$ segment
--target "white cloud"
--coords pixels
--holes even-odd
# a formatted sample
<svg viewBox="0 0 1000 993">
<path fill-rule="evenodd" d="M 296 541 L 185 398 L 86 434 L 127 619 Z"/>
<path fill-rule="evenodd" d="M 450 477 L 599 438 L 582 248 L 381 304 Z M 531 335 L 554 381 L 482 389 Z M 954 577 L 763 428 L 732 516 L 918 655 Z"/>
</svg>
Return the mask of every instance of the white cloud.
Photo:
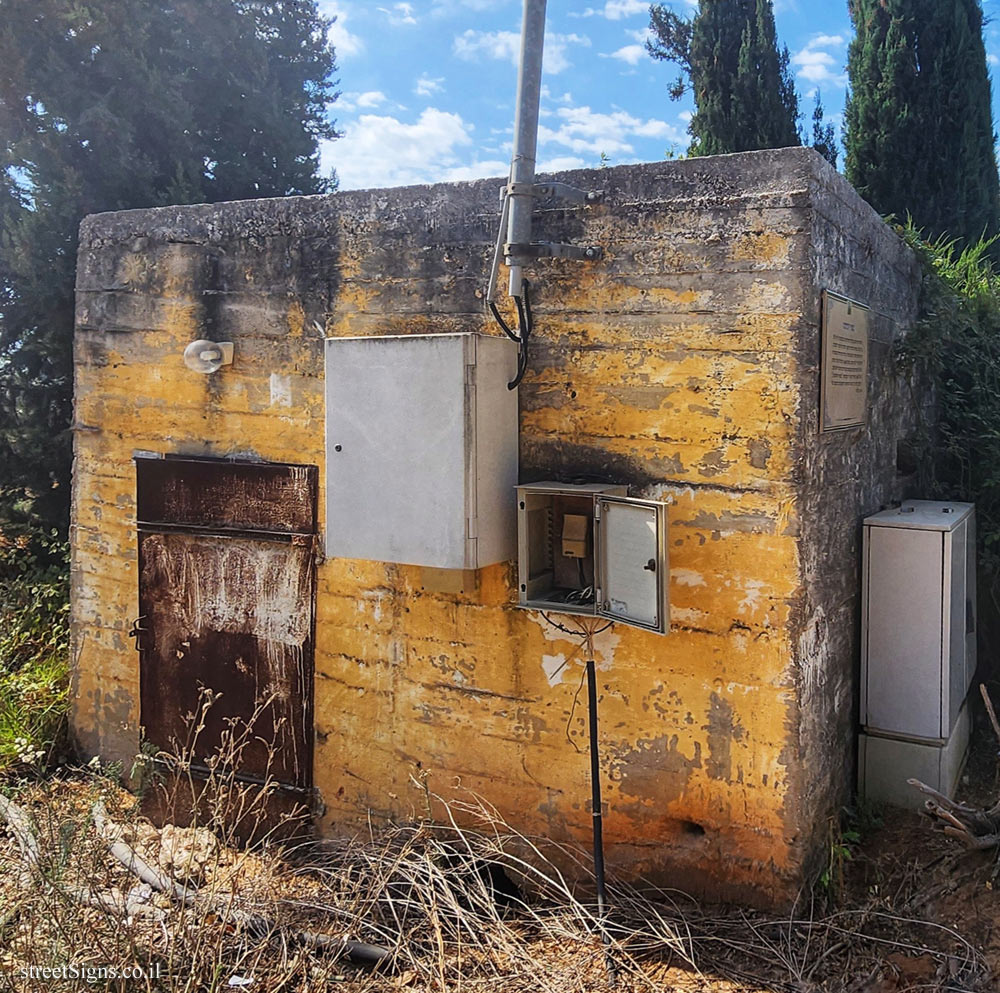
<svg viewBox="0 0 1000 993">
<path fill-rule="evenodd" d="M 812 38 L 802 49 L 791 56 L 791 62 L 796 68 L 797 75 L 810 83 L 831 85 L 838 88 L 846 87 L 847 77 L 843 70 L 844 57 L 842 51 L 846 43 L 845 38 L 840 35 L 828 35 L 820 34 Z M 832 49 L 841 53 L 835 56 L 825 49 Z"/>
<path fill-rule="evenodd" d="M 509 31 L 481 31 L 469 29 L 454 39 L 454 54 L 465 61 L 475 62 L 483 58 L 506 60 L 516 66 L 519 60 L 520 48 L 520 34 Z M 590 39 L 582 35 L 550 33 L 545 37 L 543 63 L 543 71 L 550 74 L 557 74 L 570 67 L 571 63 L 567 56 L 567 50 L 570 45 L 590 46 Z"/>
<path fill-rule="evenodd" d="M 507 31 L 486 32 L 468 28 L 464 33 L 455 38 L 453 48 L 456 55 L 466 61 L 476 61 L 482 57 L 497 59 L 507 59 L 516 65 L 518 60 L 520 39 L 516 33 Z"/>
<path fill-rule="evenodd" d="M 448 169 L 439 177 L 440 181 L 452 182 L 493 177 L 506 177 L 510 170 L 510 163 L 502 160 L 481 160 L 470 164 L 453 167 Z"/>
<path fill-rule="evenodd" d="M 341 94 L 336 103 L 336 109 L 347 113 L 351 113 L 359 109 L 373 109 L 386 102 L 388 98 L 382 91 L 373 91 L 359 92 L 349 91 Z"/>
<path fill-rule="evenodd" d="M 435 108 L 425 108 L 414 123 L 406 123 L 392 116 L 364 114 L 355 121 L 342 124 L 344 135 L 340 140 L 322 143 L 322 168 L 325 173 L 336 167 L 342 188 L 351 189 L 390 186 L 440 181 L 469 166 L 461 161 L 460 152 L 473 144 L 472 125 L 465 122 L 460 115 Z M 496 173 L 490 162 L 485 174 Z M 499 172 L 506 172 L 506 164 Z"/>
<path fill-rule="evenodd" d="M 574 169 L 584 168 L 588 163 L 582 158 L 577 156 L 558 156 L 540 160 L 536 171 L 543 173 L 548 173 L 559 172 Z"/>
<path fill-rule="evenodd" d="M 548 85 L 543 83 L 541 87 L 540 93 L 542 100 L 551 100 L 559 103 L 563 103 L 567 104 L 572 103 L 573 98 L 571 92 L 567 91 L 560 95 L 553 94 Z"/>
<path fill-rule="evenodd" d="M 602 53 L 602 57 L 618 59 L 626 63 L 631 66 L 634 66 L 647 57 L 647 51 L 644 45 L 636 44 L 625 46 L 607 55 Z"/>
<path fill-rule="evenodd" d="M 339 0 L 321 0 L 319 5 L 321 14 L 327 17 L 336 17 L 335 21 L 328 30 L 328 38 L 333 45 L 337 56 L 341 59 L 359 54 L 364 48 L 364 43 L 360 37 L 352 33 L 346 26 L 349 14 L 344 3 Z"/>
<path fill-rule="evenodd" d="M 602 8 L 588 8 L 584 11 L 582 16 L 588 17 L 597 15 L 602 16 L 609 20 L 619 20 L 624 18 L 641 14 L 648 14 L 650 3 L 646 0 L 607 0 Z"/>
<path fill-rule="evenodd" d="M 993 53 L 989 53 L 987 56 L 987 59 L 990 65 L 994 67 L 1000 65 L 1000 57 Z"/>
<path fill-rule="evenodd" d="M 378 7 L 378 10 L 387 16 L 392 26 L 409 25 L 413 25 L 417 24 L 417 20 L 413 15 L 414 9 L 412 4 L 407 2 L 399 2 L 394 4 L 391 8 L 382 7 Z"/>
<path fill-rule="evenodd" d="M 418 95 L 428 97 L 440 92 L 444 91 L 444 77 L 430 77 L 425 73 L 418 78 L 413 91 Z"/>
<path fill-rule="evenodd" d="M 561 145 L 577 155 L 587 153 L 595 157 L 602 152 L 621 157 L 635 154 L 632 138 L 654 138 L 677 142 L 684 142 L 684 135 L 678 128 L 664 121 L 638 118 L 624 111 L 616 110 L 609 113 L 596 113 L 586 106 L 559 108 L 556 114 L 560 125 L 555 129 L 542 124 L 539 129 L 539 140 L 542 145 Z"/>
<path fill-rule="evenodd" d="M 809 45 L 817 47 L 841 47 L 847 42 L 843 35 L 827 35 L 821 34 L 816 36 L 810 41 Z"/>
<path fill-rule="evenodd" d="M 431 10 L 431 14 L 436 17 L 451 16 L 469 10 L 480 12 L 490 10 L 511 2 L 511 0 L 436 0 Z"/>
</svg>

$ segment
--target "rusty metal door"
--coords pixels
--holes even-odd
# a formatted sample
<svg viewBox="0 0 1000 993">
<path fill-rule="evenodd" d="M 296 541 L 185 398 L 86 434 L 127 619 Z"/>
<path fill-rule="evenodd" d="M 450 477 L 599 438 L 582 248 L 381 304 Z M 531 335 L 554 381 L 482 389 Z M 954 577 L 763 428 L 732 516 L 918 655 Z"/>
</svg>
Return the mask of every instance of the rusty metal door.
<svg viewBox="0 0 1000 993">
<path fill-rule="evenodd" d="M 140 714 L 147 740 L 168 751 L 189 746 L 194 767 L 204 766 L 216 756 L 231 758 L 233 734 L 245 738 L 234 771 L 237 778 L 252 782 L 271 780 L 296 791 L 312 787 L 312 705 L 315 584 L 314 553 L 318 477 L 317 467 L 183 458 L 137 458 L 137 512 L 139 539 Z M 193 740 L 192 717 L 202 714 L 205 689 L 220 695 L 205 713 L 204 726 Z"/>
</svg>

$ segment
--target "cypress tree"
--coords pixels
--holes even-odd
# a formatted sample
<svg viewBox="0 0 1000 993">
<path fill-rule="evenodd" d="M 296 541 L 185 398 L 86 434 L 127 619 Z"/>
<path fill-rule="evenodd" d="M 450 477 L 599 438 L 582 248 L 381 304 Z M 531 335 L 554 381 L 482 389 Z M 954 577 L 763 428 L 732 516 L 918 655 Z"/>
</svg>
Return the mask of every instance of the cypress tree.
<svg viewBox="0 0 1000 993">
<path fill-rule="evenodd" d="M 797 97 L 791 75 L 787 48 L 778 50 L 772 0 L 700 0 L 697 14 L 688 22 L 661 4 L 651 6 L 651 29 L 655 37 L 646 46 L 653 57 L 677 63 L 684 74 L 671 89 L 671 97 L 678 98 L 689 85 L 694 95 L 696 111 L 688 127 L 693 139 L 689 154 L 703 155 L 799 145 Z"/>
<path fill-rule="evenodd" d="M 820 154 L 836 169 L 838 154 L 835 131 L 833 124 L 825 122 L 825 116 L 820 94 L 817 89 L 814 108 L 812 115 L 812 138 L 811 145 Z"/>
<path fill-rule="evenodd" d="M 845 116 L 846 175 L 878 212 L 904 218 L 908 213 L 928 238 L 944 235 L 969 243 L 1000 230 L 1000 197 L 991 106 L 990 83 L 982 34 L 983 16 L 978 0 L 850 0 L 849 8 L 856 32 L 849 51 L 848 68 L 850 87 Z"/>
<path fill-rule="evenodd" d="M 327 111 L 333 94 L 334 54 L 315 0 L 43 0 L 0 0 L 0 519 L 65 526 L 69 504 L 75 264 L 79 221 L 88 213 L 137 207 L 323 192 L 332 184 L 318 175 L 318 140 L 336 135 Z"/>
</svg>

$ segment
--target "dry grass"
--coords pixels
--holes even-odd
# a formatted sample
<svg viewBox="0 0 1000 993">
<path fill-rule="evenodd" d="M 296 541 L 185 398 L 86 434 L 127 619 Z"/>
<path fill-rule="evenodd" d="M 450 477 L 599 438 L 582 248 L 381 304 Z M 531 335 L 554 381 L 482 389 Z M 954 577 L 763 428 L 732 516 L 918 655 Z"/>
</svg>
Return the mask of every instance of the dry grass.
<svg viewBox="0 0 1000 993">
<path fill-rule="evenodd" d="M 101 983 L 96 989 L 213 990 L 229 988 L 232 977 L 251 980 L 253 990 L 325 990 L 333 981 L 359 991 L 412 990 L 598 991 L 610 988 L 594 908 L 567 883 L 541 845 L 512 831 L 480 800 L 449 806 L 444 820 L 388 828 L 360 841 L 286 848 L 266 842 L 252 852 L 222 843 L 205 827 L 155 829 L 142 818 L 132 797 L 101 776 L 82 774 L 22 787 L 17 798 L 29 815 L 39 842 L 39 864 L 32 870 L 13 839 L 0 840 L 0 983 L 17 990 L 39 989 L 39 984 L 17 978 L 21 968 L 67 964 L 123 967 L 160 964 L 162 978 Z M 618 887 L 612 889 L 613 918 L 609 926 L 618 990 L 745 990 L 790 991 L 863 989 L 891 954 L 931 957 L 936 979 L 922 989 L 955 990 L 989 989 L 983 962 L 974 948 L 950 930 L 870 906 L 817 918 L 807 914 L 779 919 L 736 911 L 708 913 L 690 901 Z M 142 884 L 108 853 L 108 838 L 98 830 L 91 812 L 98 801 L 107 807 L 120 838 L 178 883 L 197 890 L 201 903 L 187 906 Z M 392 961 L 381 970 L 364 970 L 303 940 L 304 932 L 350 938 L 391 948 Z M 95 989 L 81 980 L 59 988 Z M 458 826 L 478 821 L 476 831 Z M 560 850 L 559 862 L 575 853 Z M 101 901 L 81 902 L 82 893 Z"/>
<path fill-rule="evenodd" d="M 796 993 L 917 989 L 966 991 L 992 988 L 981 954 L 955 931 L 904 912 L 913 890 L 902 886 L 892 899 L 873 895 L 857 907 L 820 915 L 807 903 L 787 918 L 700 906 L 679 894 L 612 885 L 610 921 L 600 921 L 584 887 L 570 884 L 559 865 L 586 881 L 590 862 L 586 854 L 520 835 L 478 796 L 447 804 L 419 782 L 428 815 L 422 822 L 383 827 L 347 842 L 278 842 L 295 822 L 274 812 L 275 786 L 243 784 L 232 775 L 251 728 L 233 726 L 207 781 L 192 776 L 190 759 L 203 721 L 192 721 L 191 740 L 176 747 L 181 758 L 158 754 L 155 781 L 145 787 L 163 809 L 192 810 L 190 826 L 156 828 L 143 816 L 137 799 L 99 771 L 85 770 L 10 787 L 5 791 L 26 815 L 37 852 L 0 830 L 0 989 L 37 990 L 43 985 L 20 975 L 32 967 L 159 967 L 160 978 L 62 982 L 52 988 L 192 991 L 234 989 L 309 991 L 337 987 L 375 993 L 392 989 L 569 993 L 604 990 Z M 344 954 L 344 938 L 390 949 L 391 958 L 377 969 L 354 966 Z M 110 850 L 115 841 L 143 858 L 159 885 L 142 884 Z M 900 973 L 893 958 L 927 965 L 920 987 L 877 984 Z M 603 927 L 615 973 L 612 984 L 601 936 Z M 249 832 L 257 837 L 251 848 L 238 843 Z"/>
</svg>

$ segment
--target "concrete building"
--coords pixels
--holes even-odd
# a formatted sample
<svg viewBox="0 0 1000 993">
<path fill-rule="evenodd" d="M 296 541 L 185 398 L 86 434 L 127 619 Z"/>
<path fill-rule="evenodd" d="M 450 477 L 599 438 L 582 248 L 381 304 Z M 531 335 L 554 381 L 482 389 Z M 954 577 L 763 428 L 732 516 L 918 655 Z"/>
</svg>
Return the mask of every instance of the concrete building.
<svg viewBox="0 0 1000 993">
<path fill-rule="evenodd" d="M 317 830 L 335 836 L 424 809 L 414 776 L 445 797 L 475 790 L 521 831 L 586 845 L 590 830 L 586 711 L 573 700 L 583 672 L 577 641 L 518 604 L 516 560 L 455 573 L 390 562 L 326 556 L 328 474 L 337 470 L 325 441 L 324 339 L 346 336 L 497 332 L 482 297 L 499 219 L 498 180 L 311 197 L 133 211 L 88 217 L 82 225 L 78 277 L 73 545 L 74 733 L 83 752 L 131 763 L 142 729 L 160 746 L 204 682 L 227 665 L 227 705 L 248 713 L 267 685 L 282 700 L 278 779 L 317 795 Z M 911 396 L 892 371 L 891 347 L 914 320 L 919 274 L 914 257 L 838 174 L 811 150 L 798 148 L 564 174 L 560 180 L 605 193 L 593 206 L 541 206 L 537 228 L 552 240 L 602 245 L 600 262 L 546 261 L 531 273 L 536 330 L 519 396 L 520 479 L 622 483 L 633 496 L 668 502 L 670 628 L 666 636 L 619 623 L 597 636 L 608 859 L 611 875 L 653 878 L 701 894 L 763 904 L 785 904 L 822 861 L 830 823 L 850 793 L 855 759 L 861 519 L 906 492 L 896 450 L 912 429 Z M 823 290 L 867 305 L 869 352 L 860 426 L 821 432 L 821 315 Z M 182 353 L 197 338 L 234 343 L 234 361 L 210 376 L 187 369 Z M 139 617 L 141 660 L 128 634 Z"/>
</svg>

